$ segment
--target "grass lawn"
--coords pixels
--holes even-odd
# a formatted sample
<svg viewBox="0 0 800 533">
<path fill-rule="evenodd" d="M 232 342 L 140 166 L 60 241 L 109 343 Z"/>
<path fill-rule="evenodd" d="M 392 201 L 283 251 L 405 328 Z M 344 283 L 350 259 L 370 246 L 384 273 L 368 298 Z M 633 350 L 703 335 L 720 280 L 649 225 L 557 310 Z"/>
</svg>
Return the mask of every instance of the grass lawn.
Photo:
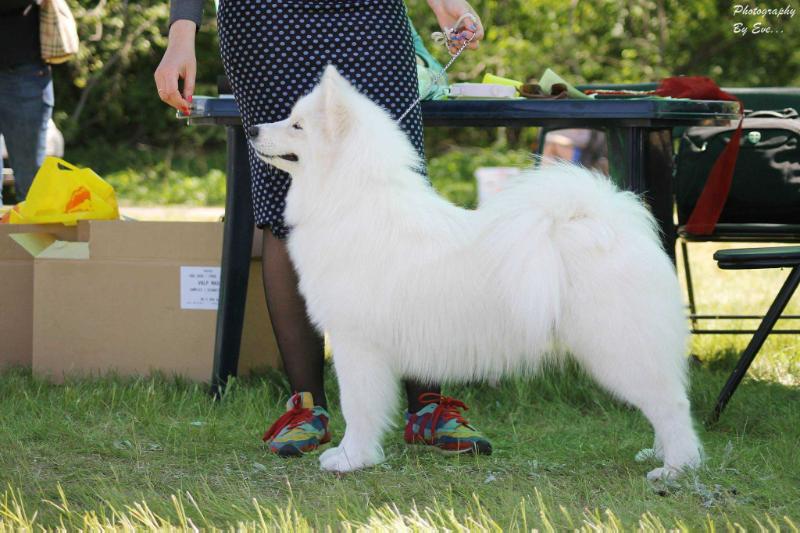
<svg viewBox="0 0 800 533">
<path fill-rule="evenodd" d="M 699 431 L 707 452 L 706 466 L 676 483 L 651 485 L 643 477 L 656 464 L 633 460 L 638 451 L 652 444 L 652 431 L 641 414 L 614 401 L 573 368 L 493 385 L 447 387 L 445 391 L 463 399 L 472 407 L 467 416 L 493 440 L 495 452 L 491 457 L 446 457 L 405 447 L 399 427 L 386 437 L 387 463 L 368 470 L 340 477 L 319 471 L 316 455 L 285 461 L 268 454 L 260 441 L 261 432 L 284 410 L 285 384 L 279 374 L 232 382 L 223 401 L 215 405 L 200 386 L 165 378 L 78 380 L 54 387 L 20 370 L 0 374 L 0 529 L 48 527 L 85 528 L 112 527 L 338 529 L 568 529 L 730 529 L 735 528 L 797 530 L 800 522 L 800 365 L 797 336 L 775 336 L 770 339 L 716 427 Z M 718 272 L 709 257 L 717 245 L 691 245 L 699 298 L 706 310 L 763 312 L 786 272 Z M 692 351 L 703 362 L 693 366 L 691 398 L 698 422 L 708 413 L 747 336 L 707 336 L 693 339 Z M 339 411 L 333 410 L 334 441 L 341 437 L 343 424 Z M 335 383 L 330 379 L 331 399 L 336 402 Z M 800 312 L 797 297 L 788 311 Z"/>
</svg>

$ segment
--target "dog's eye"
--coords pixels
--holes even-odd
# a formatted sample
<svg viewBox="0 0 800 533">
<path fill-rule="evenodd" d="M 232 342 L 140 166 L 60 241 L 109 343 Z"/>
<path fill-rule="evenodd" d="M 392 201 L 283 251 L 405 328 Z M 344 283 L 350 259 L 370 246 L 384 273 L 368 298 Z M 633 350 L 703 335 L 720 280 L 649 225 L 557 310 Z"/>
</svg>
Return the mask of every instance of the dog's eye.
<svg viewBox="0 0 800 533">
<path fill-rule="evenodd" d="M 299 122 L 297 122 L 293 124 L 292 127 L 293 128 L 297 130 L 302 130 L 302 127 L 301 127 Z"/>
</svg>

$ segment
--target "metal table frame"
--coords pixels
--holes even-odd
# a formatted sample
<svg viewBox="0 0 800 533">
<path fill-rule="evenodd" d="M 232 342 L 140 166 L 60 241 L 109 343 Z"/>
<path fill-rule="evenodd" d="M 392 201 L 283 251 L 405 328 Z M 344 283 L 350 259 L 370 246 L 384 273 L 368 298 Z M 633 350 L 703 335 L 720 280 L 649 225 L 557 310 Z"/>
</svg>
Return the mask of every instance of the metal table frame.
<svg viewBox="0 0 800 533">
<path fill-rule="evenodd" d="M 644 195 L 661 226 L 666 250 L 674 254 L 675 232 L 672 216 L 672 151 L 671 128 L 680 126 L 703 125 L 724 125 L 738 118 L 738 103 L 723 101 L 626 99 L 566 100 L 459 100 L 423 102 L 422 113 L 424 126 L 457 127 L 519 127 L 542 126 L 552 129 L 575 127 L 604 129 L 607 133 L 611 174 L 619 186 Z M 195 97 L 189 123 L 223 125 L 227 126 L 227 183 L 219 308 L 217 319 L 213 372 L 211 379 L 212 393 L 217 396 L 229 377 L 237 374 L 254 229 L 247 144 L 237 106 L 231 97 L 212 98 Z"/>
</svg>

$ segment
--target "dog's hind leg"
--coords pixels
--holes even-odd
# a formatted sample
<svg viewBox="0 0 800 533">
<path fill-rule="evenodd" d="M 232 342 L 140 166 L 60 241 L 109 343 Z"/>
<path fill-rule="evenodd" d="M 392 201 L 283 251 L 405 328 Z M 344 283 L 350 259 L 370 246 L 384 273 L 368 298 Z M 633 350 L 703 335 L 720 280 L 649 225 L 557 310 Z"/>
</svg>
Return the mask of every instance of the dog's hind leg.
<svg viewBox="0 0 800 533">
<path fill-rule="evenodd" d="M 648 480 L 676 476 L 683 469 L 699 466 L 701 446 L 693 427 L 685 384 L 685 363 L 682 359 L 682 344 L 675 335 L 665 331 L 663 325 L 654 325 L 652 320 L 642 319 L 638 327 L 629 327 L 636 322 L 630 321 L 620 326 L 620 315 L 612 317 L 613 313 L 599 313 L 595 310 L 593 318 L 585 317 L 585 322 L 579 319 L 570 323 L 570 338 L 567 344 L 573 355 L 596 380 L 614 395 L 640 409 L 655 429 L 656 453 L 663 452 L 664 466 L 649 472 Z"/>
<path fill-rule="evenodd" d="M 364 349 L 357 343 L 350 343 L 337 340 L 332 335 L 331 340 L 334 363 L 340 390 L 341 406 L 346 424 L 345 434 L 338 446 L 325 451 L 320 457 L 320 465 L 323 470 L 346 472 L 360 469 L 382 462 L 384 457 L 380 442 L 385 431 L 392 423 L 391 414 L 396 405 L 399 381 L 390 367 L 390 359 L 373 350 Z"/>
</svg>

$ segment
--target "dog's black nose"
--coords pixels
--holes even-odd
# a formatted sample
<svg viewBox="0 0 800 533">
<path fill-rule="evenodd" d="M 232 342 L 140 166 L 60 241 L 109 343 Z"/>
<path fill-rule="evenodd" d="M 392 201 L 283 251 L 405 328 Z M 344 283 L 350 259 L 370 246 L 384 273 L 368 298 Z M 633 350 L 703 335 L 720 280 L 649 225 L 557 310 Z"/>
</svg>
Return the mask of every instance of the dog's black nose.
<svg viewBox="0 0 800 533">
<path fill-rule="evenodd" d="M 250 126 L 252 127 L 248 127 L 246 131 L 247 135 L 250 139 L 255 139 L 257 136 L 258 138 L 259 130 L 258 126 Z"/>
</svg>

